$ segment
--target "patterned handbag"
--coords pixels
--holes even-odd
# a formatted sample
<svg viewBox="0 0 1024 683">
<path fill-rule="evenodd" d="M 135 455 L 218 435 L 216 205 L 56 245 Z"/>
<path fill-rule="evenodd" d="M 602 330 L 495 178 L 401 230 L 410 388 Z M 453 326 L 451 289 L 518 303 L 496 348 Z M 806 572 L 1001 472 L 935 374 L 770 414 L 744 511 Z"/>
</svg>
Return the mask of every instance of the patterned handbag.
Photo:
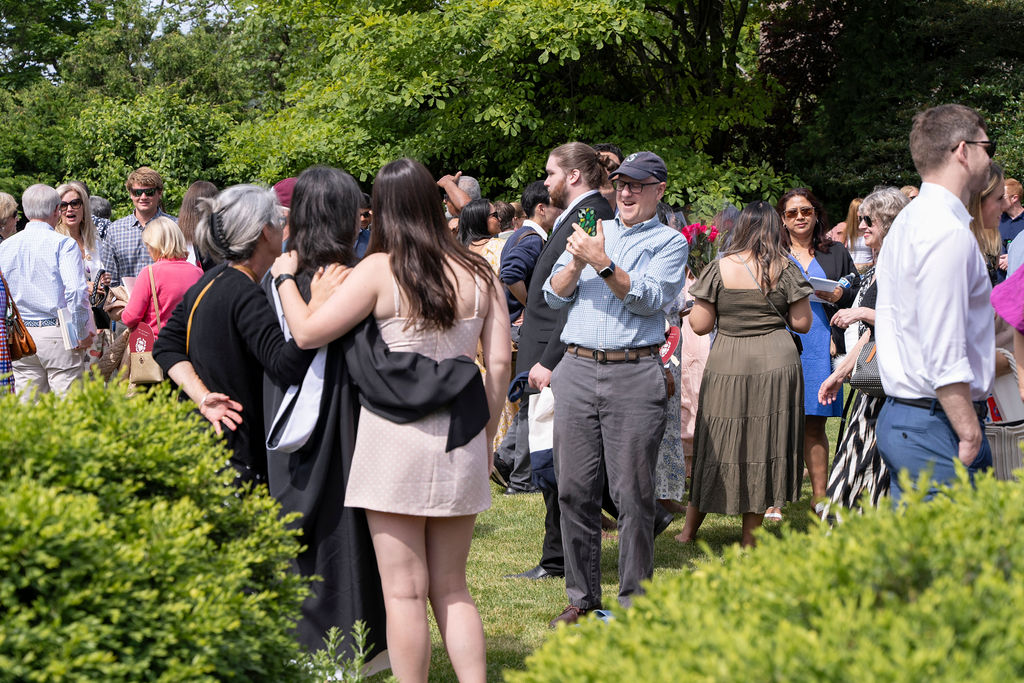
<svg viewBox="0 0 1024 683">
<path fill-rule="evenodd" d="M 876 345 L 873 341 L 864 345 L 859 354 L 850 381 L 851 386 L 864 394 L 878 398 L 885 398 L 885 393 L 881 382 L 877 360 Z"/>
</svg>

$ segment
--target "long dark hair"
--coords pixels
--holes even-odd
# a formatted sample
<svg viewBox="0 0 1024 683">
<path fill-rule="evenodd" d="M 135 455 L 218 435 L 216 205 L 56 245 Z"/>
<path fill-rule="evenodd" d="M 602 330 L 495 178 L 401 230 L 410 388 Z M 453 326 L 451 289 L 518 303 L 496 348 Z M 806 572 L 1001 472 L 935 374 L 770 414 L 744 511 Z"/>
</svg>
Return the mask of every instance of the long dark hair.
<svg viewBox="0 0 1024 683">
<path fill-rule="evenodd" d="M 467 247 L 475 240 L 491 237 L 488 227 L 488 218 L 491 211 L 490 201 L 486 199 L 476 199 L 465 205 L 459 215 L 459 228 L 458 237 L 460 242 Z"/>
<path fill-rule="evenodd" d="M 178 225 L 186 239 L 186 243 L 195 244 L 195 230 L 201 217 L 200 206 L 200 200 L 216 196 L 218 192 L 217 186 L 209 181 L 200 180 L 192 183 L 187 190 L 183 198 L 179 212 Z"/>
<path fill-rule="evenodd" d="M 485 260 L 454 240 L 444 218 L 436 184 L 430 172 L 419 162 L 405 157 L 385 165 L 375 178 L 372 195 L 372 209 L 375 225 L 371 235 L 368 253 L 386 252 L 394 276 L 410 307 L 409 319 L 428 329 L 448 330 L 455 325 L 458 314 L 458 290 L 455 280 L 456 272 L 449 261 L 453 261 L 488 283 L 488 292 L 493 284 L 493 272 Z"/>
<path fill-rule="evenodd" d="M 354 246 L 358 227 L 361 192 L 355 180 L 347 172 L 328 166 L 318 165 L 307 168 L 299 175 L 294 185 L 290 214 L 289 245 L 297 251 L 299 271 L 312 270 L 334 263 L 353 265 L 355 261 Z"/>
<path fill-rule="evenodd" d="M 812 235 L 812 249 L 816 252 L 828 253 L 834 241 L 827 236 L 831 228 L 824 206 L 808 188 L 797 187 L 791 190 L 781 197 L 776 207 L 780 220 L 783 216 L 786 204 L 792 198 L 798 196 L 805 198 L 815 210 L 815 223 Z M 783 234 L 783 246 L 788 250 L 791 246 L 791 241 L 788 229 L 784 229 Z"/>
<path fill-rule="evenodd" d="M 777 281 L 787 262 L 786 249 L 783 245 L 784 230 L 779 214 L 767 201 L 757 201 L 746 205 L 739 215 L 731 232 L 728 247 L 720 253 L 724 256 L 745 252 L 749 252 L 758 266 L 760 273 L 762 291 L 767 293 Z"/>
</svg>

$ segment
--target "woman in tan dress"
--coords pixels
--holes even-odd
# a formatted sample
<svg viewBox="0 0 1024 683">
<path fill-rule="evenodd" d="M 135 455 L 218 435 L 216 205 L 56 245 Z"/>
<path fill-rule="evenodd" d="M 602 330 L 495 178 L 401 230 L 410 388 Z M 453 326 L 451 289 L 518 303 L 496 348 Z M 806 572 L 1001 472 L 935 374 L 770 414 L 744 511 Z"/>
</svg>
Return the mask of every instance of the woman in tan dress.
<svg viewBox="0 0 1024 683">
<path fill-rule="evenodd" d="M 688 320 L 696 334 L 706 334 L 719 327 L 701 383 L 696 424 L 692 488 L 684 529 L 675 539 L 681 542 L 693 541 L 706 513 L 742 514 L 742 545 L 755 545 L 754 530 L 760 526 L 766 509 L 798 498 L 802 479 L 803 409 L 803 381 L 798 351 L 787 326 L 802 334 L 811 326 L 811 312 L 808 299 L 812 289 L 782 248 L 781 221 L 771 205 L 764 201 L 748 204 L 739 217 L 730 242 L 721 259 L 708 265 L 688 292 L 697 300 Z"/>
<path fill-rule="evenodd" d="M 391 351 L 414 351 L 438 361 L 461 356 L 474 357 L 479 342 L 487 371 L 484 383 L 491 418 L 486 428 L 465 445 L 446 451 L 446 436 L 453 416 L 445 409 L 401 425 L 364 409 L 360 415 L 355 450 L 345 497 L 347 506 L 365 508 L 382 582 L 387 618 L 387 643 L 393 672 L 400 681 L 426 681 L 430 659 L 430 636 L 425 603 L 429 597 L 444 642 L 459 681 L 484 681 L 487 673 L 482 623 L 466 584 L 466 564 L 476 514 L 489 507 L 490 444 L 500 415 L 510 363 L 508 313 L 499 282 L 484 260 L 453 240 L 437 201 L 437 188 L 428 170 L 417 162 L 402 158 L 383 167 L 375 179 L 371 210 L 376 221 L 367 256 L 344 274 L 344 280 L 325 303 L 311 314 L 296 287 L 283 282 L 278 291 L 289 327 L 300 348 L 316 348 L 344 334 L 369 315 L 375 317 L 382 337 Z M 272 270 L 276 278 L 296 271 L 296 257 L 291 253 L 281 256 Z"/>
</svg>

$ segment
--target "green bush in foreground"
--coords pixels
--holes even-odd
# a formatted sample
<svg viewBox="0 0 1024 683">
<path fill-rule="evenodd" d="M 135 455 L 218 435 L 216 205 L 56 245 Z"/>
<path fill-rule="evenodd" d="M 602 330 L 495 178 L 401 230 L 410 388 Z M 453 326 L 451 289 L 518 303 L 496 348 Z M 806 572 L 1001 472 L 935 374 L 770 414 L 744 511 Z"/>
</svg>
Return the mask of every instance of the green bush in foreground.
<svg viewBox="0 0 1024 683">
<path fill-rule="evenodd" d="M 214 680 L 275 681 L 306 680 L 296 661 L 303 655 L 291 632 L 306 590 L 302 581 L 287 570 L 299 546 L 279 518 L 277 504 L 262 490 L 244 496 L 230 485 L 234 473 L 224 470 L 227 453 L 204 424 L 164 388 L 131 399 L 124 397 L 124 386 L 90 381 L 63 400 L 47 394 L 36 405 L 20 405 L 11 397 L 0 401 L 0 659 L 0 681 L 210 681 Z"/>
<path fill-rule="evenodd" d="M 1024 542 L 1024 485 L 983 477 L 974 491 L 962 480 L 945 496 L 927 504 L 914 500 L 899 514 L 888 507 L 850 518 L 830 531 L 824 525 L 808 533 L 761 534 L 759 547 L 749 552 L 729 551 L 722 562 L 708 562 L 695 571 L 652 583 L 646 596 L 605 624 L 593 618 L 575 628 L 562 628 L 527 660 L 527 672 L 507 672 L 508 681 L 800 681 L 1010 681 L 1024 677 Z"/>
</svg>

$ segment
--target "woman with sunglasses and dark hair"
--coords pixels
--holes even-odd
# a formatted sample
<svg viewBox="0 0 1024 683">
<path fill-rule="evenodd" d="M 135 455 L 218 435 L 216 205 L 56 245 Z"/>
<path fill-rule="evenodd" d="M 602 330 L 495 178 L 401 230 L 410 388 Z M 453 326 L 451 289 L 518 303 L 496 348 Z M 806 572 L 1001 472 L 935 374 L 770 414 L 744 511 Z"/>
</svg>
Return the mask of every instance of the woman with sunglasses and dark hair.
<svg viewBox="0 0 1024 683">
<path fill-rule="evenodd" d="M 387 616 L 387 639 L 392 669 L 398 680 L 426 680 L 430 659 L 430 633 L 426 610 L 428 596 L 459 681 L 485 681 L 487 671 L 482 623 L 466 583 L 466 564 L 476 515 L 490 506 L 491 445 L 503 404 L 510 364 L 509 315 L 500 283 L 482 258 L 452 240 L 439 204 L 435 180 L 421 163 L 402 158 L 384 166 L 375 178 L 371 206 L 375 223 L 368 252 L 323 305 L 311 313 L 290 278 L 299 265 L 293 252 L 279 257 L 273 268 L 287 323 L 299 347 L 316 348 L 350 332 L 370 315 L 392 355 L 422 354 L 441 364 L 458 364 L 472 374 L 468 389 L 480 388 L 480 374 L 471 360 L 481 346 L 487 372 L 478 401 L 465 409 L 443 408 L 405 423 L 367 405 L 360 413 L 354 453 L 345 491 L 345 506 L 365 508 L 381 578 Z M 489 412 L 457 442 L 450 437 L 459 423 L 472 419 L 484 403 Z M 418 379 L 403 400 L 426 389 Z"/>
<path fill-rule="evenodd" d="M 846 288 L 839 286 L 827 291 L 816 290 L 811 302 L 813 317 L 811 329 L 801 336 L 803 349 L 801 356 L 805 396 L 804 458 L 811 479 L 813 504 L 819 515 L 824 509 L 823 499 L 826 494 L 828 454 L 829 447 L 825 427 L 827 418 L 841 415 L 842 398 L 828 406 L 819 402 L 817 389 L 832 372 L 832 357 L 845 351 L 842 331 L 829 325 L 831 318 L 839 309 L 849 307 L 858 289 L 852 285 Z M 845 276 L 857 273 L 856 266 L 848 250 L 840 243 L 832 241 L 827 235 L 830 229 L 826 213 L 820 201 L 807 188 L 795 188 L 782 196 L 776 207 L 784 225 L 783 244 L 806 279 L 816 278 L 838 281 Z M 771 521 L 781 521 L 781 510 L 771 509 L 765 515 Z"/>
</svg>

